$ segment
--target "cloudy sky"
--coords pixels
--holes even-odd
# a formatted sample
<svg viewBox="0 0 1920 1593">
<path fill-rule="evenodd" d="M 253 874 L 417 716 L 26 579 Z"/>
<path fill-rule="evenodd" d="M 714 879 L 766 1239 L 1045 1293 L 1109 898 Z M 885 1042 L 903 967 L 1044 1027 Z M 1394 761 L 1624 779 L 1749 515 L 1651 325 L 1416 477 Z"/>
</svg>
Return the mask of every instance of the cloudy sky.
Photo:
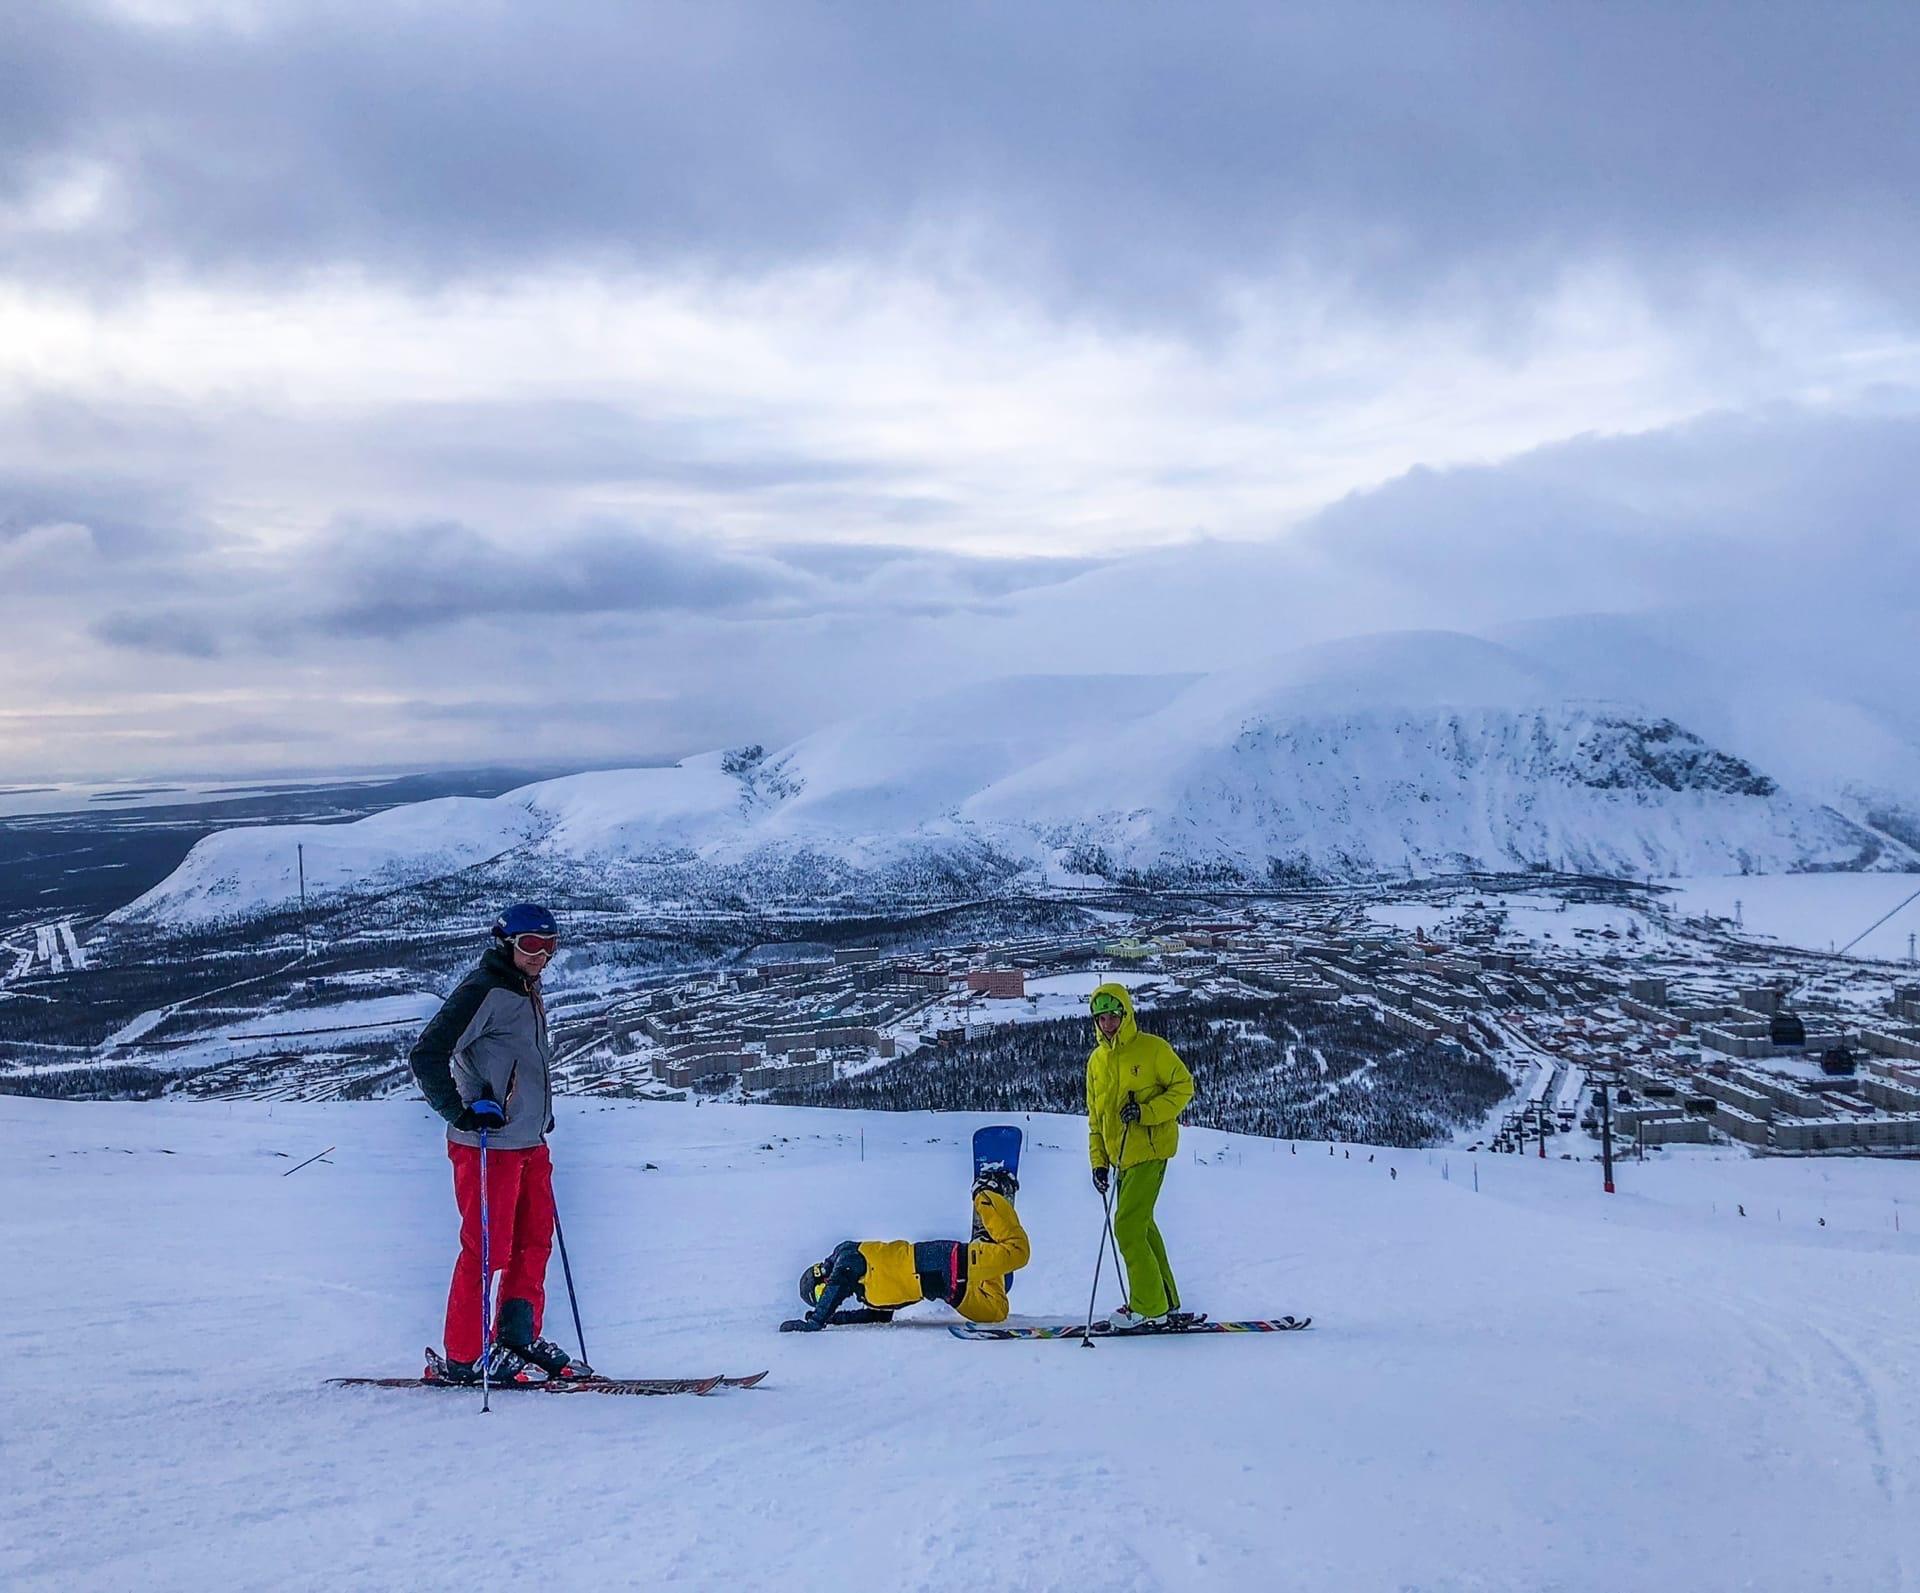
<svg viewBox="0 0 1920 1593">
<path fill-rule="evenodd" d="M 792 734 L 934 681 L 1005 672 L 1208 668 L 1286 641 L 1404 625 L 1496 626 L 1586 609 L 1910 605 L 1920 584 L 1919 10 L 1910 5 L 972 4 L 335 0 L 13 0 L 0 10 L 0 781 L 523 759 L 619 762 Z"/>
</svg>

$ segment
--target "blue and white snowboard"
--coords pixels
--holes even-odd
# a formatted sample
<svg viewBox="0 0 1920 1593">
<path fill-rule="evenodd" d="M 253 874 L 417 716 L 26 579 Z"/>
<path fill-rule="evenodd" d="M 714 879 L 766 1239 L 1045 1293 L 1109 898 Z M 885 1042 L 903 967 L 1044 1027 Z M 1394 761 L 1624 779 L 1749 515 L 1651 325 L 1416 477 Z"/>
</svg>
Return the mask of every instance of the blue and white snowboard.
<svg viewBox="0 0 1920 1593">
<path fill-rule="evenodd" d="M 1017 1179 L 1023 1137 L 1021 1129 L 1012 1125 L 991 1125 L 977 1130 L 973 1137 L 973 1168 L 975 1179 L 985 1169 L 992 1167 L 1004 1168 Z"/>
<path fill-rule="evenodd" d="M 1023 1138 L 1021 1128 L 1011 1125 L 992 1125 L 976 1130 L 973 1139 L 973 1172 L 976 1179 L 982 1170 L 992 1167 L 1003 1168 L 1017 1179 Z M 1006 1291 L 1010 1293 L 1015 1279 L 1010 1273 L 1005 1280 Z M 976 1240 L 983 1236 L 976 1232 L 973 1236 Z"/>
</svg>

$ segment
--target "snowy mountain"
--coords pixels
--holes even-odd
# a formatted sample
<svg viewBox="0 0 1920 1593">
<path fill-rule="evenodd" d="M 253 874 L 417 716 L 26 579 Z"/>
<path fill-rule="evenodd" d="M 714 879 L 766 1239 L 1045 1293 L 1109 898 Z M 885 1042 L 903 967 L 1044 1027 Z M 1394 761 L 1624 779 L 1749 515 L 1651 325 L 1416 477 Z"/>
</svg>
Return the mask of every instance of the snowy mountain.
<svg viewBox="0 0 1920 1593">
<path fill-rule="evenodd" d="M 598 1366 L 631 1376 L 770 1372 L 761 1388 L 677 1400 L 500 1394 L 482 1419 L 477 1393 L 327 1389 L 331 1375 L 413 1375 L 440 1331 L 457 1236 L 440 1124 L 418 1102 L 61 1104 L 0 1096 L 9 1273 L 33 1309 L 0 1361 L 10 1517 L 31 1529 L 0 1533 L 0 1583 L 9 1589 L 484 1588 L 508 1582 L 556 1588 L 1295 1589 L 1314 1593 L 1906 1588 L 1920 1559 L 1920 1386 L 1911 1373 L 1920 1254 L 1908 1164 L 1676 1152 L 1619 1167 L 1619 1195 L 1603 1196 L 1593 1162 L 1289 1144 L 1187 1128 L 1157 1213 L 1186 1304 L 1225 1317 L 1312 1313 L 1310 1332 L 1099 1344 L 957 1342 L 946 1307 L 919 1305 L 888 1327 L 781 1336 L 801 1268 L 844 1238 L 962 1237 L 969 1138 L 983 1117 L 561 1100 L 552 1149 L 587 1349 Z M 1101 1231 L 1079 1118 L 1028 1117 L 1018 1205 L 1034 1249 L 1011 1300 L 1025 1320 L 1083 1316 Z M 573 1347 L 573 1317 L 557 1257 L 549 1276 L 547 1332 Z"/>
<path fill-rule="evenodd" d="M 1769 776 L 1643 706 L 1577 697 L 1575 677 L 1510 648 L 1449 634 L 1410 634 L 1310 648 L 1263 667 L 1213 677 L 1109 742 L 1099 765 L 1063 756 L 1023 771 L 971 801 L 964 812 L 1012 844 L 1035 833 L 1053 857 L 1090 872 L 1304 879 L 1537 865 L 1606 874 L 1764 872 L 1870 865 L 1896 850 L 1833 811 L 1783 791 Z"/>
<path fill-rule="evenodd" d="M 940 694 L 910 708 L 848 719 L 774 752 L 751 746 L 689 758 L 676 767 L 595 772 L 539 783 L 486 802 L 443 802 L 309 834 L 268 827 L 228 832 L 201 844 L 174 875 L 122 913 L 130 921 L 203 922 L 287 904 L 295 842 L 308 843 L 310 893 L 389 889 L 506 853 L 528 880 L 611 884 L 648 897 L 816 900 L 828 896 L 937 896 L 1106 879 L 1270 882 L 1536 867 L 1613 874 L 1700 875 L 1920 866 L 1903 814 L 1920 810 L 1920 752 L 1901 726 L 1802 694 L 1791 740 L 1730 682 L 1687 666 L 1684 650 L 1610 646 L 1605 622 L 1569 622 L 1568 633 L 1497 642 L 1451 633 L 1404 633 L 1316 646 L 1208 677 L 1026 677 Z M 1854 758 L 1888 789 L 1871 799 L 1845 779 Z M 1802 779 L 1784 779 L 1748 748 L 1779 750 Z"/>
</svg>

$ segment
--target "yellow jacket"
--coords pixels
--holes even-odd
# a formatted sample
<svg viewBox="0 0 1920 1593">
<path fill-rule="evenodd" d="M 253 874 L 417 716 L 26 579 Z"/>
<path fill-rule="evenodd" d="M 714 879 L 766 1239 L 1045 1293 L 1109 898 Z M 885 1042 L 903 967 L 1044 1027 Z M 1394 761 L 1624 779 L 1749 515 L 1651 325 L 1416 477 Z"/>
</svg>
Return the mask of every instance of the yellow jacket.
<svg viewBox="0 0 1920 1593">
<path fill-rule="evenodd" d="M 982 1190 L 974 1195 L 974 1237 L 968 1246 L 967 1285 L 956 1308 L 968 1320 L 987 1323 L 1004 1321 L 1009 1313 L 1005 1277 L 1027 1264 L 1031 1256 L 1030 1241 L 1010 1201 L 997 1193 Z M 860 1297 L 872 1308 L 899 1309 L 923 1298 L 911 1240 L 861 1242 L 859 1248 L 868 1266 L 859 1286 Z"/>
<path fill-rule="evenodd" d="M 1167 1041 L 1138 1030 L 1129 993 L 1118 983 L 1102 983 L 1095 992 L 1115 995 L 1125 1007 L 1121 1022 L 1111 1042 L 1102 1037 L 1088 1057 L 1086 1080 L 1090 1159 L 1093 1167 L 1119 1166 L 1122 1170 L 1148 1161 L 1171 1159 L 1178 1147 L 1179 1118 L 1193 1098 L 1194 1082 L 1187 1068 Z M 1124 1124 L 1120 1113 L 1130 1093 L 1141 1109 L 1139 1122 Z"/>
</svg>

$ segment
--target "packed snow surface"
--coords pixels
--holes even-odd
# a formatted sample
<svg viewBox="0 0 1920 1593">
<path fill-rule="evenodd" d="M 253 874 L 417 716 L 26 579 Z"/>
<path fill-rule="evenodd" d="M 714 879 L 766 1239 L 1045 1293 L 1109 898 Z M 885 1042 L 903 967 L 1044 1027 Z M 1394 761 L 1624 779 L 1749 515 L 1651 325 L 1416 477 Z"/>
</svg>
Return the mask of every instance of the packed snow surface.
<svg viewBox="0 0 1920 1593">
<path fill-rule="evenodd" d="M 411 1374 L 439 1330 L 455 1229 L 440 1127 L 418 1103 L 77 1105 L 0 1098 L 0 1200 L 15 1308 L 0 1331 L 0 1583 L 11 1590 L 546 1586 L 1014 1589 L 1900 1589 L 1920 1575 L 1920 1247 L 1911 1164 L 1696 1157 L 1621 1167 L 1621 1194 L 1603 1197 L 1593 1164 L 1279 1143 L 1189 1130 L 1160 1212 L 1187 1304 L 1225 1316 L 1312 1312 L 1309 1333 L 1101 1343 L 960 1343 L 933 1306 L 891 1327 L 780 1337 L 801 1268 L 841 1238 L 953 1236 L 966 1220 L 966 1143 L 983 1118 L 564 1101 L 554 1142 L 557 1187 L 594 1362 L 636 1375 L 772 1371 L 762 1389 L 664 1401 L 504 1393 L 482 1418 L 476 1394 L 331 1390 L 329 1374 Z M 1079 1317 L 1099 1232 L 1078 1119 L 1032 1118 L 1019 1201 L 1036 1249 L 1013 1294 L 1023 1317 Z M 546 1326 L 572 1337 L 557 1264 Z M 296 1161 L 332 1144 L 331 1157 L 284 1178 Z"/>
</svg>

